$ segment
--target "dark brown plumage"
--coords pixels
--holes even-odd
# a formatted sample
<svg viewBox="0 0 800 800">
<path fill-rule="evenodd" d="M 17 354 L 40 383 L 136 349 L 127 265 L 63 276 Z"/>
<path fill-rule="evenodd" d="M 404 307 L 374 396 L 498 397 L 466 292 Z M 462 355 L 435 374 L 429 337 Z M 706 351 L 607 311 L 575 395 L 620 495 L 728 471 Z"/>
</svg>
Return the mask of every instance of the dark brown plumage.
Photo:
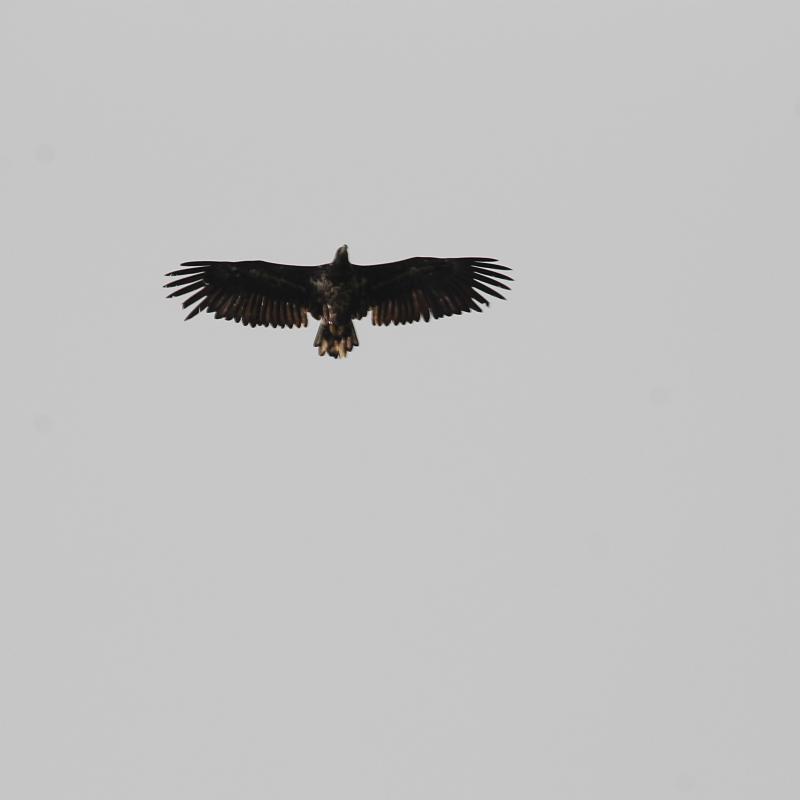
<svg viewBox="0 0 800 800">
<path fill-rule="evenodd" d="M 183 302 L 183 308 L 191 308 L 187 320 L 203 311 L 250 326 L 299 327 L 308 325 L 308 315 L 321 321 L 314 343 L 321 355 L 344 358 L 358 343 L 353 322 L 371 312 L 374 325 L 402 324 L 481 310 L 490 303 L 484 295 L 505 299 L 497 289 L 509 290 L 507 268 L 490 258 L 450 258 L 416 257 L 390 263 L 367 266 L 351 264 L 346 245 L 339 248 L 332 263 L 309 267 L 254 261 L 227 262 L 201 261 L 184 262 L 181 269 L 168 273 L 168 277 L 178 277 L 165 285 L 175 290 L 168 297 L 188 296 Z"/>
</svg>

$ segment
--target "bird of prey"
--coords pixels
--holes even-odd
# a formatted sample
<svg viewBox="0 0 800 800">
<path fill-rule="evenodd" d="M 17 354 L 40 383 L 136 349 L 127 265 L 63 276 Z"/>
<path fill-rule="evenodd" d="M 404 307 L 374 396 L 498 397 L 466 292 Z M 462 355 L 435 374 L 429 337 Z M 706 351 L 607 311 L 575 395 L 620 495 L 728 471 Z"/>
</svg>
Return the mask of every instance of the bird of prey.
<svg viewBox="0 0 800 800">
<path fill-rule="evenodd" d="M 176 278 L 165 285 L 174 289 L 169 298 L 190 294 L 183 302 L 183 308 L 192 307 L 186 319 L 190 319 L 203 311 L 250 326 L 299 327 L 308 325 L 308 314 L 321 321 L 314 342 L 320 354 L 342 359 L 359 344 L 353 321 L 371 312 L 372 325 L 403 324 L 481 310 L 490 303 L 484 295 L 505 299 L 496 289 L 510 289 L 502 280 L 513 280 L 504 274 L 509 268 L 496 263 L 496 259 L 472 257 L 454 258 L 418 257 L 377 265 L 358 265 L 350 262 L 347 245 L 342 245 L 330 263 L 317 266 L 298 266 L 259 261 L 218 262 L 214 261 L 188 261 L 166 276 Z"/>
</svg>

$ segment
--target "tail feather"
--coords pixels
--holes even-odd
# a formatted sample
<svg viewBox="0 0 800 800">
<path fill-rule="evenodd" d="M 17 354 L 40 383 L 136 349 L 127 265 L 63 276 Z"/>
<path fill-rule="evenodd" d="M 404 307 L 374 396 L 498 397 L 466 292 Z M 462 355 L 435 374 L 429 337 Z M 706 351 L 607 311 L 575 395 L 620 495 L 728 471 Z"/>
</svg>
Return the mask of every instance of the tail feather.
<svg viewBox="0 0 800 800">
<path fill-rule="evenodd" d="M 352 319 L 343 324 L 321 322 L 314 340 L 314 346 L 318 348 L 319 356 L 328 355 L 334 358 L 345 357 L 359 344 Z"/>
</svg>

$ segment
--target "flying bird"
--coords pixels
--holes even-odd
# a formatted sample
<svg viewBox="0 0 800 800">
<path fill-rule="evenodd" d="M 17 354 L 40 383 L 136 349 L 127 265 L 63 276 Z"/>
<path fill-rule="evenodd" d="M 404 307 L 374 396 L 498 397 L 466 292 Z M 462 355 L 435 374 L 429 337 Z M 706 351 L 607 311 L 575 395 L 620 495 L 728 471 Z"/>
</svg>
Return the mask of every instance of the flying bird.
<svg viewBox="0 0 800 800">
<path fill-rule="evenodd" d="M 347 245 L 342 245 L 330 263 L 317 266 L 298 266 L 259 261 L 220 262 L 216 261 L 191 261 L 182 263 L 180 269 L 167 273 L 167 277 L 176 277 L 164 286 L 175 290 L 168 297 L 191 295 L 183 301 L 183 308 L 191 308 L 187 320 L 204 311 L 214 314 L 217 319 L 233 320 L 250 326 L 303 327 L 308 325 L 308 315 L 321 320 L 314 342 L 320 354 L 342 359 L 359 344 L 353 321 L 362 318 L 370 311 L 373 325 L 403 324 L 481 310 L 490 303 L 484 295 L 505 299 L 497 289 L 509 290 L 508 267 L 496 263 L 496 259 L 471 257 L 457 258 L 416 257 L 384 264 L 358 265 L 350 262 Z"/>
</svg>

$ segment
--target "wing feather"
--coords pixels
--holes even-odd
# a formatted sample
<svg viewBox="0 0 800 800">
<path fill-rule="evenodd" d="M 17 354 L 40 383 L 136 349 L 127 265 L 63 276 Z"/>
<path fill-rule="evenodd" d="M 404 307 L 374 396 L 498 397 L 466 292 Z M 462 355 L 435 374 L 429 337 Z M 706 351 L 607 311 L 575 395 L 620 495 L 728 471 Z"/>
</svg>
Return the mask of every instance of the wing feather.
<svg viewBox="0 0 800 800">
<path fill-rule="evenodd" d="M 173 279 L 164 286 L 175 290 L 167 297 L 177 297 L 192 293 L 191 297 L 183 301 L 183 308 L 193 307 L 185 319 L 190 319 L 202 311 L 213 313 L 216 318 L 223 318 L 254 327 L 260 325 L 299 327 L 307 325 L 307 314 L 318 318 L 322 312 L 314 290 L 314 282 L 322 267 L 307 267 L 260 261 L 223 262 L 207 261 L 189 261 L 166 275 Z"/>
<path fill-rule="evenodd" d="M 509 291 L 511 288 L 504 283 L 491 277 L 484 273 L 476 272 L 475 275 L 475 280 L 480 282 L 486 284 L 497 287 Z"/>
<path fill-rule="evenodd" d="M 371 311 L 373 325 L 402 324 L 446 316 L 459 315 L 464 312 L 482 311 L 481 305 L 490 305 L 485 295 L 505 299 L 494 287 L 509 291 L 507 283 L 513 280 L 507 273 L 511 268 L 496 263 L 495 259 L 481 257 L 454 258 L 416 257 L 396 262 L 368 266 L 353 265 L 358 277 L 358 293 L 355 316 L 360 317 Z"/>
</svg>

